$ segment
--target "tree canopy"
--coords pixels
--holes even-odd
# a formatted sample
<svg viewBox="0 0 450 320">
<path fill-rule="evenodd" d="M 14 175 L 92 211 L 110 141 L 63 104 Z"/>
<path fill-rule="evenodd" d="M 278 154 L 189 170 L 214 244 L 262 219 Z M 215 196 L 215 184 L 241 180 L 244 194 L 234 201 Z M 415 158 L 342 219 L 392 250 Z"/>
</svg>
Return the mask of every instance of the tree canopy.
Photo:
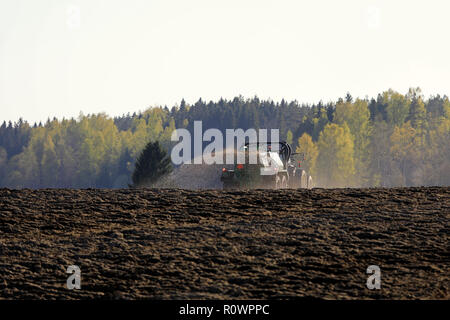
<svg viewBox="0 0 450 320">
<path fill-rule="evenodd" d="M 419 88 L 411 88 L 405 95 L 390 89 L 373 98 L 355 99 L 349 94 L 335 102 L 311 104 L 300 104 L 296 101 L 283 101 L 261 100 L 257 97 L 245 100 L 241 95 L 230 100 L 224 99 L 206 102 L 200 99 L 192 105 L 184 101 L 172 107 L 152 107 L 140 113 L 111 118 L 105 114 L 81 115 L 76 119 L 49 119 L 44 123 L 30 125 L 20 118 L 16 123 L 8 122 L 0 125 L 0 186 L 19 188 L 27 187 L 32 188 L 55 187 L 80 188 L 93 187 L 108 188 L 125 187 L 130 183 L 136 160 L 148 143 L 158 141 L 164 149 L 170 151 L 173 144 L 169 139 L 175 128 L 185 128 L 193 134 L 193 121 L 202 120 L 203 129 L 216 128 L 220 130 L 242 128 L 269 129 L 276 128 L 280 129 L 280 139 L 292 142 L 293 147 L 305 153 L 304 165 L 308 167 L 318 185 L 329 186 L 391 186 L 450 185 L 450 102 L 448 97 L 437 95 L 425 98 Z"/>
</svg>

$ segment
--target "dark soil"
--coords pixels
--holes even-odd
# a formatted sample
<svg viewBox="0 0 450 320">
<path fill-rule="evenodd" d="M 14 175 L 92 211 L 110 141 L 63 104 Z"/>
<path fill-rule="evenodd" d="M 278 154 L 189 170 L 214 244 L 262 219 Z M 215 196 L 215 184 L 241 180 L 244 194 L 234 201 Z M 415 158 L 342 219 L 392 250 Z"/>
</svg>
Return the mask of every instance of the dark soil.
<svg viewBox="0 0 450 320">
<path fill-rule="evenodd" d="M 386 298 L 403 299 L 450 299 L 450 273 L 449 227 L 450 205 L 450 187 L 374 189 L 344 189 L 224 191 L 218 190 L 196 191 L 169 189 L 114 190 L 26 190 L 0 189 L 0 299 L 75 299 L 96 298 L 119 299 L 243 299 L 311 297 L 346 299 Z M 381 270 L 381 290 L 369 290 L 366 286 L 368 265 L 378 265 Z M 81 268 L 81 290 L 66 289 L 67 269 L 72 264 Z"/>
</svg>

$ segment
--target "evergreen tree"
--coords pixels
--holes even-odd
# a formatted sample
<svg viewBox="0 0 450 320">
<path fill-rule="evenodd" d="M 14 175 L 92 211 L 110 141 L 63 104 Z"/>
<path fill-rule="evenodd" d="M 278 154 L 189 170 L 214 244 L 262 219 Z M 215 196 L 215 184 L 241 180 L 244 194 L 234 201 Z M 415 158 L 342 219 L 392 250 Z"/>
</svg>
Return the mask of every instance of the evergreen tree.
<svg viewBox="0 0 450 320">
<path fill-rule="evenodd" d="M 413 127 L 420 130 L 424 129 L 426 118 L 426 110 L 420 88 L 413 89 L 411 88 L 408 93 L 408 96 L 411 100 L 410 114 L 407 120 L 410 120 Z"/>
<path fill-rule="evenodd" d="M 132 185 L 129 187 L 143 187 L 150 186 L 159 180 L 159 179 L 168 174 L 172 171 L 172 165 L 167 152 L 163 149 L 158 141 L 153 142 L 149 142 L 141 153 L 137 159 L 132 177 Z"/>
</svg>

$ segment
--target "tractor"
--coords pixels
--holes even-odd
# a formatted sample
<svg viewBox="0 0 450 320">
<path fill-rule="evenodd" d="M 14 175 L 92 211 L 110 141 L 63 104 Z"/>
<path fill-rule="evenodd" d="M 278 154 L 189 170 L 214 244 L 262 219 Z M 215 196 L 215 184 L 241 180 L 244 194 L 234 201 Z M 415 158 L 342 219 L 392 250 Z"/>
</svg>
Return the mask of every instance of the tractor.
<svg viewBox="0 0 450 320">
<path fill-rule="evenodd" d="M 304 159 L 303 155 L 292 152 L 291 146 L 285 142 L 278 142 L 276 146 L 269 142 L 251 144 L 245 143 L 238 152 L 243 152 L 245 156 L 245 162 L 236 164 L 231 168 L 224 167 L 222 170 L 221 180 L 223 184 L 223 189 L 253 189 L 266 188 L 270 189 L 291 188 L 312 188 L 312 179 L 301 167 L 301 163 Z M 252 164 L 248 161 L 252 152 L 256 152 L 257 164 Z"/>
</svg>

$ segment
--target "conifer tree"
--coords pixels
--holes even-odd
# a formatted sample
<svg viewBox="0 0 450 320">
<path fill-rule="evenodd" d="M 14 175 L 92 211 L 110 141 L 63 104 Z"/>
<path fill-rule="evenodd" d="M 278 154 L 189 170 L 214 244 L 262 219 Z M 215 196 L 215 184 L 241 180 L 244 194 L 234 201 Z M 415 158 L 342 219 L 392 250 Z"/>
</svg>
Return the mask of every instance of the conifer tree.
<svg viewBox="0 0 450 320">
<path fill-rule="evenodd" d="M 168 155 L 159 142 L 155 141 L 156 142 L 149 142 L 136 160 L 135 169 L 132 175 L 132 185 L 129 187 L 148 187 L 155 183 L 161 178 L 171 172 L 173 168 Z"/>
</svg>

